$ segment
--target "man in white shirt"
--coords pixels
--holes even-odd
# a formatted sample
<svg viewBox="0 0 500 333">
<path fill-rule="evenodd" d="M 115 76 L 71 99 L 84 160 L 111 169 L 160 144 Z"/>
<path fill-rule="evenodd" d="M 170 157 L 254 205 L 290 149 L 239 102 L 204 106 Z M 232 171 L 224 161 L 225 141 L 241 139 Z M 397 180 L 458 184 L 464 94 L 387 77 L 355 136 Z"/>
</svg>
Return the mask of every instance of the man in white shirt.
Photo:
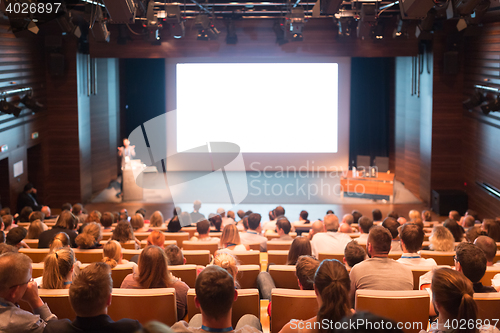
<svg viewBox="0 0 500 333">
<path fill-rule="evenodd" d="M 230 218 L 231 217 L 226 217 L 226 213 L 224 209 L 222 208 L 218 208 L 217 210 L 217 214 L 221 216 L 222 222 L 222 229 L 227 225 L 236 223 L 235 222 L 234 219 Z"/>
<path fill-rule="evenodd" d="M 269 213 L 270 221 L 267 222 L 263 224 L 263 227 L 264 233 L 274 233 L 276 228 L 276 222 L 278 217 L 283 216 L 285 215 L 285 211 L 283 207 L 281 206 L 277 206 L 273 211 Z"/>
<path fill-rule="evenodd" d="M 317 220 L 312 223 L 311 228 L 309 231 L 309 235 L 308 236 L 309 240 L 312 240 L 315 234 L 326 232 L 323 222 L 321 220 Z"/>
<path fill-rule="evenodd" d="M 420 226 L 416 224 L 412 223 L 407 223 L 402 226 L 400 231 L 401 245 L 403 252 L 403 254 L 400 259 L 397 260 L 397 262 L 410 266 L 424 265 L 429 266 L 436 266 L 437 264 L 434 259 L 430 258 L 428 259 L 422 258 L 418 252 L 422 248 L 422 244 L 424 239 L 424 233 Z"/>
<path fill-rule="evenodd" d="M 339 220 L 337 216 L 333 214 L 329 214 L 324 217 L 324 224 L 326 231 L 321 233 L 315 234 L 311 242 L 312 252 L 313 256 L 317 258 L 319 253 L 344 253 L 345 246 L 351 241 L 350 236 L 346 234 L 338 232 L 337 231 L 339 227 Z"/>
<path fill-rule="evenodd" d="M 257 213 L 253 213 L 248 216 L 248 228 L 247 232 L 240 233 L 240 237 L 241 243 L 245 245 L 249 244 L 260 243 L 260 252 L 267 252 L 267 238 L 261 235 L 262 228 L 260 224 L 261 219 L 261 215 Z"/>
<path fill-rule="evenodd" d="M 370 228 L 373 226 L 373 222 L 370 218 L 366 216 L 362 216 L 358 221 L 360 235 L 356 240 L 358 244 L 362 245 L 366 245 Z"/>
</svg>

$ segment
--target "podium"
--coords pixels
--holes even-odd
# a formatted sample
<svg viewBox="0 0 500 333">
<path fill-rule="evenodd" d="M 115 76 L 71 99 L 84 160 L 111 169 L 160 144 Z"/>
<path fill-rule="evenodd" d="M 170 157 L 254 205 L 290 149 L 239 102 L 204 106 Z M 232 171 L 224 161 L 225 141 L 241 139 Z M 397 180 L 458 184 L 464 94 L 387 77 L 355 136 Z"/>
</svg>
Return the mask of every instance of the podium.
<svg viewBox="0 0 500 333">
<path fill-rule="evenodd" d="M 137 159 L 135 160 L 131 160 L 126 162 L 122 168 L 122 177 L 123 187 L 122 191 L 123 195 L 123 201 L 143 201 L 143 188 L 137 185 L 135 180 L 137 175 L 139 175 L 145 168 L 141 161 Z"/>
</svg>

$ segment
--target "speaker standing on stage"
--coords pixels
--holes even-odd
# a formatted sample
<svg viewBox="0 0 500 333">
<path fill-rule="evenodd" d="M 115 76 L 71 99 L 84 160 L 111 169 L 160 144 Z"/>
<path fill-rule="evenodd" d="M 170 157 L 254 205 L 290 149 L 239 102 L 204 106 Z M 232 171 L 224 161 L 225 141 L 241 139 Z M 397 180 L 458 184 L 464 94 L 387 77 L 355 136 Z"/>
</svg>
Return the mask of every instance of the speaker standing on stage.
<svg viewBox="0 0 500 333">
<path fill-rule="evenodd" d="M 130 146 L 130 141 L 126 138 L 124 139 L 123 140 L 123 145 L 122 147 L 118 147 L 118 155 L 122 157 L 122 168 L 124 167 L 126 163 L 130 161 L 134 156 L 135 158 L 135 145 Z"/>
</svg>

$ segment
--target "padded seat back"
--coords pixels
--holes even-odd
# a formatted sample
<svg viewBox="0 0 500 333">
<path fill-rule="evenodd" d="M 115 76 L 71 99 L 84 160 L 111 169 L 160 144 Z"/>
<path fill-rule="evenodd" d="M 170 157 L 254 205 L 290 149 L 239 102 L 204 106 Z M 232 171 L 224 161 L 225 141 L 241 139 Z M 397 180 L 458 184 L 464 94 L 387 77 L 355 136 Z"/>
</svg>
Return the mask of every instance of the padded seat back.
<svg viewBox="0 0 500 333">
<path fill-rule="evenodd" d="M 89 263 L 98 262 L 102 261 L 103 257 L 103 250 L 101 249 L 73 249 L 77 260 L 83 263 Z"/>
<path fill-rule="evenodd" d="M 193 264 L 189 264 L 185 265 L 169 265 L 168 268 L 170 271 L 174 276 L 179 278 L 184 282 L 191 288 L 194 288 L 197 275 L 197 266 Z"/>
<path fill-rule="evenodd" d="M 421 265 L 417 266 L 407 266 L 412 270 L 413 278 L 413 290 L 419 290 L 420 278 L 420 277 L 428 272 L 434 268 L 434 266 L 426 265 Z"/>
<path fill-rule="evenodd" d="M 209 264 L 211 260 L 211 255 L 209 250 L 182 250 L 183 254 L 185 259 L 186 259 L 186 264 L 193 264 L 198 265 L 205 266 Z"/>
<path fill-rule="evenodd" d="M 295 265 L 269 265 L 269 273 L 273 279 L 275 284 L 277 288 L 294 289 L 300 289 L 298 283 L 296 275 L 296 269 Z"/>
<path fill-rule="evenodd" d="M 33 249 L 38 248 L 38 239 L 24 239 L 24 241 L 29 247 Z"/>
<path fill-rule="evenodd" d="M 56 315 L 59 319 L 66 318 L 72 321 L 76 319 L 76 315 L 73 310 L 70 303 L 69 298 L 69 289 L 39 289 L 38 291 L 39 295 L 43 302 L 47 304 L 52 313 Z M 22 309 L 31 312 L 33 311 L 27 302 L 22 301 L 18 303 Z"/>
<path fill-rule="evenodd" d="M 170 232 L 166 232 L 164 233 L 165 237 L 165 240 L 174 240 L 177 242 L 177 246 L 180 248 L 184 247 L 183 246 L 183 242 L 189 240 L 189 233 L 185 232 L 176 232 L 168 233 Z"/>
<path fill-rule="evenodd" d="M 289 250 L 268 250 L 267 254 L 268 256 L 268 263 L 271 263 L 279 265 L 284 265 L 287 263 L 288 255 Z"/>
<path fill-rule="evenodd" d="M 21 248 L 20 250 L 19 248 L 19 253 L 22 253 L 30 257 L 33 263 L 42 263 L 49 252 L 49 248 L 35 249 L 31 249 Z"/>
<path fill-rule="evenodd" d="M 291 241 L 272 240 L 267 242 L 267 250 L 282 250 L 289 251 L 292 241 Z"/>
<path fill-rule="evenodd" d="M 318 309 L 318 304 L 314 290 L 306 290 L 284 289 L 276 288 L 272 290 L 271 299 L 272 305 L 271 312 L 270 333 L 278 333 L 284 325 L 288 323 L 292 319 L 306 320 L 316 316 Z"/>
<path fill-rule="evenodd" d="M 240 265 L 260 265 L 260 252 L 258 251 L 235 251 L 231 253 L 237 258 L 237 259 Z"/>
<path fill-rule="evenodd" d="M 438 266 L 439 265 L 444 265 L 453 266 L 455 265 L 454 261 L 455 251 L 447 252 L 442 251 L 438 251 L 422 250 L 420 254 L 422 258 L 431 258 L 435 260 Z"/>
<path fill-rule="evenodd" d="M 485 273 L 483 277 L 480 281 L 484 286 L 492 286 L 492 281 L 491 281 L 496 274 L 500 274 L 500 267 L 496 266 L 488 266 Z"/>
<path fill-rule="evenodd" d="M 133 256 L 138 255 L 142 252 L 142 248 L 141 250 L 129 249 L 122 249 L 123 260 L 124 259 L 128 260 L 130 261 Z"/>
<path fill-rule="evenodd" d="M 318 259 L 320 262 L 326 259 L 334 259 L 338 260 L 342 263 L 343 262 L 344 254 L 345 253 L 318 253 Z"/>
<path fill-rule="evenodd" d="M 473 296 L 474 299 L 478 308 L 478 319 L 483 320 L 483 324 L 486 319 L 489 319 L 491 325 L 495 325 L 496 322 L 497 329 L 499 325 L 497 323 L 500 316 L 500 293 L 475 293 Z"/>
<path fill-rule="evenodd" d="M 257 287 L 256 282 L 257 277 L 260 271 L 260 266 L 258 265 L 239 265 L 238 268 L 237 280 L 240 285 L 241 290 L 242 289 L 246 289 L 255 288 Z"/>
<path fill-rule="evenodd" d="M 183 241 L 183 250 L 209 250 L 212 255 L 218 250 L 219 246 L 219 242 L 213 241 L 208 242 L 198 241 L 190 241 L 187 240 Z"/>
</svg>

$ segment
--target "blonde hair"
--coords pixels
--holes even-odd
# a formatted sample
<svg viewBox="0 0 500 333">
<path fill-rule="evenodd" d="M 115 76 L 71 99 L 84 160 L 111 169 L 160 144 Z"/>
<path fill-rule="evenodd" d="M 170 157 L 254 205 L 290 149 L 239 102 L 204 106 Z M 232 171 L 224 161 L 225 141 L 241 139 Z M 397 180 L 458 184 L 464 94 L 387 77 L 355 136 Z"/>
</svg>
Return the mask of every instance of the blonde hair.
<svg viewBox="0 0 500 333">
<path fill-rule="evenodd" d="M 144 227 L 144 217 L 140 214 L 138 213 L 131 217 L 130 223 L 134 231 Z"/>
<path fill-rule="evenodd" d="M 28 232 L 25 238 L 28 239 L 38 239 L 40 234 L 44 231 L 48 229 L 47 227 L 41 220 L 37 219 L 31 223 L 28 229 Z"/>
<path fill-rule="evenodd" d="M 54 250 L 46 256 L 44 261 L 43 282 L 43 289 L 64 289 L 65 287 L 64 283 L 66 280 L 66 278 L 71 271 L 75 262 L 75 258 L 74 253 L 72 249 L 68 247 L 62 247 Z"/>
<path fill-rule="evenodd" d="M 84 228 L 82 233 L 76 237 L 75 241 L 79 248 L 84 249 L 88 249 L 94 247 L 96 243 L 102 239 L 101 226 L 95 222 L 92 222 L 87 224 Z"/>
<path fill-rule="evenodd" d="M 52 252 L 55 248 L 56 249 L 64 247 L 70 247 L 70 239 L 68 235 L 64 232 L 59 232 L 61 233 L 56 234 L 52 240 L 49 246 L 50 246 L 50 250 L 48 251 Z"/>
<path fill-rule="evenodd" d="M 213 264 L 218 266 L 226 270 L 233 277 L 234 283 L 236 288 L 237 288 L 241 287 L 237 281 L 238 267 L 237 269 L 238 262 L 235 256 L 227 252 L 220 252 L 220 253 L 216 255 L 213 261 Z"/>
<path fill-rule="evenodd" d="M 238 245 L 242 243 L 241 242 L 238 229 L 237 228 L 234 224 L 229 224 L 224 227 L 220 240 L 220 246 L 224 248 L 227 247 L 227 244 L 234 244 Z"/>
<path fill-rule="evenodd" d="M 437 226 L 433 228 L 432 233 L 429 238 L 430 244 L 430 248 L 431 250 L 448 252 L 453 251 L 455 246 L 454 243 L 455 240 L 453 235 L 446 227 L 442 226 Z"/>
<path fill-rule="evenodd" d="M 164 222 L 164 218 L 161 212 L 160 211 L 156 211 L 151 215 L 150 220 L 150 227 L 161 227 Z"/>
<path fill-rule="evenodd" d="M 109 240 L 103 247 L 103 258 L 102 262 L 108 264 L 111 268 L 115 268 L 117 266 L 121 259 L 122 254 L 122 250 L 121 246 L 119 242 L 115 240 Z"/>
<path fill-rule="evenodd" d="M 409 215 L 410 220 L 414 221 L 416 219 L 421 217 L 421 215 L 419 211 L 415 210 L 410 210 Z"/>
<path fill-rule="evenodd" d="M 157 230 L 153 230 L 150 234 L 147 239 L 147 245 L 154 245 L 158 246 L 162 248 L 164 247 L 165 237 L 165 236 L 163 233 L 163 232 Z"/>
</svg>

